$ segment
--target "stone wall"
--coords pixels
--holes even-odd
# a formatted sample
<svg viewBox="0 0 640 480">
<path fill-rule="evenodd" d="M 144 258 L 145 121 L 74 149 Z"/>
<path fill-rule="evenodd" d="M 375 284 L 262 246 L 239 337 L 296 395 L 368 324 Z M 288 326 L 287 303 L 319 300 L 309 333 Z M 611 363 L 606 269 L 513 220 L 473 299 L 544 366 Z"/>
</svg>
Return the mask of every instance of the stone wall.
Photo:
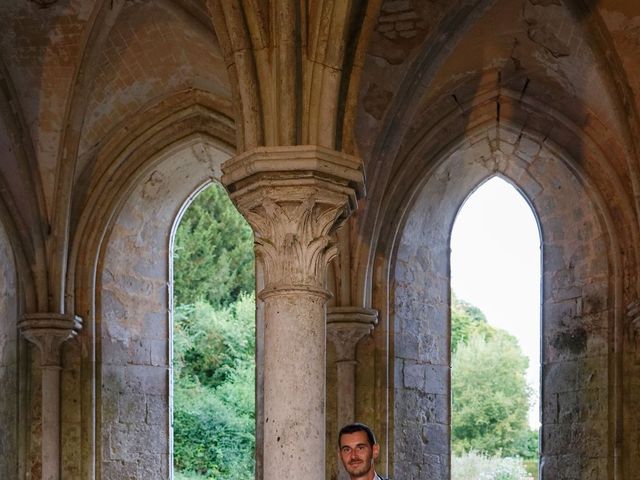
<svg viewBox="0 0 640 480">
<path fill-rule="evenodd" d="M 605 479 L 613 467 L 613 448 L 610 424 L 618 413 L 612 408 L 615 391 L 610 387 L 612 353 L 607 348 L 612 330 L 613 306 L 610 294 L 614 281 L 609 270 L 611 247 L 593 198 L 587 195 L 585 185 L 558 155 L 534 139 L 503 128 L 491 128 L 477 134 L 432 172 L 408 214 L 398 247 L 395 268 L 394 368 L 395 382 L 393 477 L 397 479 L 424 478 L 449 479 L 450 441 L 450 413 L 449 236 L 458 208 L 478 184 L 496 174 L 510 180 L 528 199 L 536 213 L 542 231 L 543 251 L 542 397 L 541 459 L 543 478 L 580 478 Z"/>
<path fill-rule="evenodd" d="M 172 436 L 170 421 L 171 364 L 170 237 L 177 215 L 191 193 L 210 180 L 220 177 L 220 166 L 227 155 L 199 143 L 169 154 L 144 175 L 141 182 L 127 200 L 110 232 L 101 270 L 101 312 L 98 348 L 100 361 L 101 381 L 99 409 L 101 448 L 99 455 L 103 480 L 130 478 L 168 479 L 172 466 L 170 445 Z"/>
<path fill-rule="evenodd" d="M 625 450 L 620 452 L 624 457 L 625 461 L 624 470 L 624 478 L 631 480 L 640 480 L 640 410 L 638 406 L 640 402 L 640 323 L 638 313 L 638 303 L 634 302 L 630 309 L 626 331 L 627 340 L 623 364 L 622 381 L 624 392 L 624 406 L 623 417 Z"/>
<path fill-rule="evenodd" d="M 18 478 L 18 460 L 19 456 L 18 439 L 18 341 L 17 322 L 16 273 L 13 254 L 4 228 L 0 224 L 0 393 L 0 479 L 7 479 Z"/>
</svg>

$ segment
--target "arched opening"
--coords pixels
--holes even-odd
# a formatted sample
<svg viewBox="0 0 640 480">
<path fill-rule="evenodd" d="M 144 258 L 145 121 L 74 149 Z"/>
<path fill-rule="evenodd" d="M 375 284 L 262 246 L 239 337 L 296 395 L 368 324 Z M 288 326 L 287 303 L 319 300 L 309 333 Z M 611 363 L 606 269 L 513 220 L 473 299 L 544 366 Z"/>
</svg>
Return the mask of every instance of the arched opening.
<svg viewBox="0 0 640 480">
<path fill-rule="evenodd" d="M 506 478 L 537 478 L 540 382 L 540 234 L 536 219 L 528 203 L 511 184 L 496 176 L 485 182 L 470 195 L 458 212 L 451 234 L 451 308 L 452 410 L 451 415 L 452 479 L 493 478 L 500 473 Z"/>
<path fill-rule="evenodd" d="M 173 395 L 173 471 L 175 480 L 196 480 L 210 478 L 247 480 L 255 476 L 255 337 L 254 258 L 251 228 L 237 211 L 222 186 L 212 183 L 198 193 L 180 218 L 173 241 Z"/>
<path fill-rule="evenodd" d="M 541 381 L 540 478 L 548 479 L 574 475 L 586 478 L 608 468 L 614 461 L 614 445 L 609 440 L 617 413 L 612 403 L 594 401 L 603 398 L 614 398 L 613 355 L 605 346 L 614 331 L 615 302 L 611 294 L 618 280 L 610 262 L 612 246 L 602 204 L 573 162 L 550 143 L 539 144 L 539 154 L 530 158 L 506 146 L 494 152 L 491 146 L 492 127 L 474 144 L 462 144 L 436 165 L 415 194 L 403 219 L 392 260 L 392 285 L 391 336 L 393 343 L 393 424 L 392 477 L 449 479 L 451 470 L 451 414 L 450 255 L 450 236 L 457 212 L 471 192 L 485 179 L 498 175 L 508 178 L 528 199 L 540 226 L 543 257 L 541 272 Z M 519 141 L 504 124 L 497 128 L 501 137 Z"/>
<path fill-rule="evenodd" d="M 178 218 L 194 192 L 221 176 L 220 166 L 230 155 L 213 141 L 195 135 L 150 159 L 147 167 L 136 173 L 135 180 L 109 226 L 101 246 L 97 284 L 96 347 L 99 368 L 98 395 L 96 402 L 98 425 L 97 468 L 100 478 L 172 478 L 173 467 L 171 401 L 172 305 L 172 237 Z"/>
</svg>

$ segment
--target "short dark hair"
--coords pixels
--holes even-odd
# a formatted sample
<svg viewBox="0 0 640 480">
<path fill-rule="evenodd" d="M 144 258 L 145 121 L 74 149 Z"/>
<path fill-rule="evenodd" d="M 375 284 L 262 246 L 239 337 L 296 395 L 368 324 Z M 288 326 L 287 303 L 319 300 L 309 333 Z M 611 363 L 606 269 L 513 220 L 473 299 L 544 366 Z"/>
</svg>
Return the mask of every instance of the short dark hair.
<svg viewBox="0 0 640 480">
<path fill-rule="evenodd" d="M 366 425 L 362 423 L 351 423 L 353 424 L 348 424 L 342 427 L 339 433 L 338 440 L 338 445 L 340 448 L 340 441 L 341 437 L 345 434 L 350 434 L 362 431 L 366 433 L 368 441 L 371 446 L 375 445 L 377 442 L 374 434 L 371 428 Z"/>
</svg>

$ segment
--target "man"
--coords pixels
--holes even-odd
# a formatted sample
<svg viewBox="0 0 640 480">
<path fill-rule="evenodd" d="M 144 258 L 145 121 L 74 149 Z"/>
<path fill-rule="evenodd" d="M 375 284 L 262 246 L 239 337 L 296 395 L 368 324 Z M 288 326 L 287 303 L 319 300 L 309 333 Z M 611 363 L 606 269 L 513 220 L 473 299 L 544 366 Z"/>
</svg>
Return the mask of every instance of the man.
<svg viewBox="0 0 640 480">
<path fill-rule="evenodd" d="M 385 480 L 375 472 L 374 463 L 379 454 L 379 446 L 371 429 L 366 425 L 359 423 L 345 425 L 340 431 L 339 436 L 339 455 L 345 469 L 349 475 L 351 480 Z"/>
</svg>

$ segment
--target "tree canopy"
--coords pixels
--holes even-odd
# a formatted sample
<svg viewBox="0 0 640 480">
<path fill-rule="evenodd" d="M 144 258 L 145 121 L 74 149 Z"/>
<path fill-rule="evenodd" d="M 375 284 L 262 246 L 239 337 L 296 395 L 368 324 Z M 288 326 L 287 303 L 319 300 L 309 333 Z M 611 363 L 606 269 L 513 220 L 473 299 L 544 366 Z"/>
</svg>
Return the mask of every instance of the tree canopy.
<svg viewBox="0 0 640 480">
<path fill-rule="evenodd" d="M 253 238 L 251 230 L 219 185 L 212 185 L 200 193 L 186 210 L 177 229 L 174 246 L 174 412 L 173 419 L 174 441 L 174 477 L 178 480 L 199 480 L 204 479 L 245 480 L 254 479 L 255 421 L 255 318 Z"/>
<path fill-rule="evenodd" d="M 254 291 L 254 268 L 253 235 L 251 228 L 237 211 L 223 188 L 217 184 L 213 184 L 200 192 L 186 210 L 177 229 L 174 242 L 174 300 L 177 305 L 194 304 L 198 301 L 204 301 L 215 307 L 227 306 L 237 300 L 242 292 L 248 293 Z"/>
<path fill-rule="evenodd" d="M 471 451 L 498 456 L 518 456 L 529 458 L 537 456 L 537 432 L 530 431 L 528 423 L 529 400 L 531 393 L 526 381 L 528 359 L 522 352 L 515 337 L 504 330 L 492 327 L 478 308 L 465 302 L 459 301 L 454 295 L 452 303 L 452 449 L 456 455 Z"/>
<path fill-rule="evenodd" d="M 492 336 L 496 330 L 488 324 L 486 317 L 482 311 L 477 307 L 463 300 L 457 298 L 454 291 L 452 292 L 451 307 L 451 334 L 452 352 L 456 352 L 459 345 L 468 342 L 471 337 L 477 335 L 485 337 Z"/>
</svg>

